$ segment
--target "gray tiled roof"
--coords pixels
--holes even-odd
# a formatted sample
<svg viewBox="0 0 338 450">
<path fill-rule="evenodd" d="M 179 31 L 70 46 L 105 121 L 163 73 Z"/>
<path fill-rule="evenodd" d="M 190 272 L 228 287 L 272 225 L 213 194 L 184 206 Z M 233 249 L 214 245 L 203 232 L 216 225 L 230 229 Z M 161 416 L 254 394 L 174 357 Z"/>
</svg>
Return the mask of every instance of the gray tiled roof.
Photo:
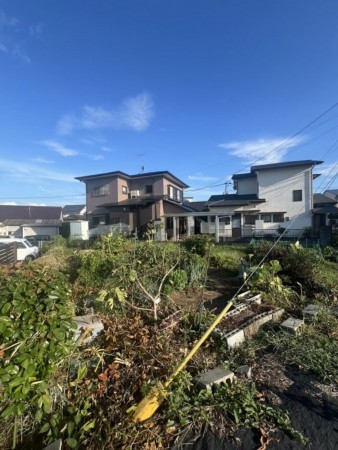
<svg viewBox="0 0 338 450">
<path fill-rule="evenodd" d="M 0 221 L 2 222 L 8 219 L 17 219 L 34 220 L 38 219 L 49 220 L 61 220 L 62 216 L 62 207 L 46 206 L 15 205 L 0 205 Z"/>
</svg>

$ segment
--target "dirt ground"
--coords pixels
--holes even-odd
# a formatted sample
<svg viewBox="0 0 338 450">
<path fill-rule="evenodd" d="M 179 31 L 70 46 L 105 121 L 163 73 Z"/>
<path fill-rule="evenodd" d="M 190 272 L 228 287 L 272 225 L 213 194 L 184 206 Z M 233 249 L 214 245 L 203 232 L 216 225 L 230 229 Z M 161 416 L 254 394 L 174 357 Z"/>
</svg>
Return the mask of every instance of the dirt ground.
<svg viewBox="0 0 338 450">
<path fill-rule="evenodd" d="M 292 424 L 296 429 L 304 434 L 310 440 L 304 447 L 285 433 L 278 430 L 271 432 L 267 439 L 262 439 L 262 435 L 256 430 L 249 428 L 243 428 L 235 432 L 233 436 L 217 436 L 208 429 L 204 430 L 203 436 L 195 436 L 188 434 L 182 438 L 181 443 L 173 448 L 176 450 L 180 449 L 207 450 L 263 450 L 267 449 L 276 450 L 298 450 L 302 449 L 321 450 L 338 450 L 338 389 L 337 384 L 323 384 L 318 381 L 313 374 L 306 373 L 297 367 L 286 366 L 281 362 L 276 354 L 266 353 L 252 366 L 252 377 L 258 389 L 272 406 L 277 406 L 289 412 Z M 192 293 L 190 298 L 177 292 L 172 300 L 179 306 L 185 306 L 195 310 L 200 307 L 202 301 L 206 308 L 216 313 L 221 311 L 240 285 L 239 279 L 224 277 L 221 271 L 211 270 L 203 293 L 196 296 Z"/>
</svg>

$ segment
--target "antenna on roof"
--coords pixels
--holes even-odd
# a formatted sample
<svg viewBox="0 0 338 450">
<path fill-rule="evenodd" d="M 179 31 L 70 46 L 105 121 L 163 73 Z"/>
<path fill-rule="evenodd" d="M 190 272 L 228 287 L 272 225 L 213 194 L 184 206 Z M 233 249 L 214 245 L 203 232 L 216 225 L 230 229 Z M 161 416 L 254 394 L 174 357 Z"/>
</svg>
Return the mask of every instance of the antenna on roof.
<svg viewBox="0 0 338 450">
<path fill-rule="evenodd" d="M 224 195 L 227 195 L 228 193 L 228 186 L 230 186 L 233 184 L 229 181 L 226 181 L 225 184 Z"/>
<path fill-rule="evenodd" d="M 141 162 L 142 166 L 141 164 L 141 169 L 140 173 L 143 173 L 145 171 L 144 160 L 145 153 L 141 153 L 143 154 L 137 154 L 137 158 L 140 158 Z"/>
</svg>

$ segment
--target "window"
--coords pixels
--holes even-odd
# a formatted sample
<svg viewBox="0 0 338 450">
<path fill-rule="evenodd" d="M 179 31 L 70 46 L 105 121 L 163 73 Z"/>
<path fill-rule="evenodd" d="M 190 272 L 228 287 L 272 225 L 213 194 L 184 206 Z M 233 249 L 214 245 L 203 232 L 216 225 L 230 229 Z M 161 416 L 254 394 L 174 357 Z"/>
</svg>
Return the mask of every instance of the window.
<svg viewBox="0 0 338 450">
<path fill-rule="evenodd" d="M 293 202 L 298 202 L 302 201 L 302 190 L 293 190 Z"/>
<path fill-rule="evenodd" d="M 92 192 L 92 197 L 98 197 L 105 196 L 109 195 L 109 186 L 108 184 L 106 185 L 99 186 L 94 188 Z"/>
<path fill-rule="evenodd" d="M 145 188 L 145 193 L 148 194 L 152 194 L 153 192 L 153 185 L 146 185 Z"/>
<path fill-rule="evenodd" d="M 92 219 L 92 225 L 95 226 L 102 225 L 106 225 L 106 216 L 104 215 L 100 215 L 98 216 L 93 216 Z"/>
<path fill-rule="evenodd" d="M 219 218 L 219 222 L 224 224 L 225 225 L 230 225 L 230 217 L 226 216 L 227 217 L 221 217 Z"/>
<path fill-rule="evenodd" d="M 128 194 L 128 190 L 127 186 L 122 186 L 122 194 Z"/>
<path fill-rule="evenodd" d="M 273 222 L 284 222 L 284 214 L 280 213 L 277 213 L 273 214 Z"/>
<path fill-rule="evenodd" d="M 244 224 L 247 225 L 255 225 L 255 221 L 258 220 L 259 215 L 244 215 Z"/>
<path fill-rule="evenodd" d="M 182 200 L 182 191 L 178 189 L 176 189 L 176 200 L 179 202 L 183 201 Z"/>
<path fill-rule="evenodd" d="M 271 214 L 261 214 L 261 216 L 260 216 L 262 221 L 266 223 L 272 222 L 271 221 Z"/>
<path fill-rule="evenodd" d="M 168 185 L 168 195 L 170 199 L 174 199 L 174 190 L 173 186 Z"/>
<path fill-rule="evenodd" d="M 18 249 L 24 249 L 27 247 L 21 242 L 16 242 L 16 245 Z"/>
</svg>

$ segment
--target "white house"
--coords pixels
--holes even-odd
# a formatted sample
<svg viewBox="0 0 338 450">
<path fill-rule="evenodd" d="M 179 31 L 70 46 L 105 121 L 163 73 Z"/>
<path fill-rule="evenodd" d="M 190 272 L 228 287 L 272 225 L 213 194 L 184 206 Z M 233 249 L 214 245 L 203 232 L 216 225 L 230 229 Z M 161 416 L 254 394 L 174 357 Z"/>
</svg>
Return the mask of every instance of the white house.
<svg viewBox="0 0 338 450">
<path fill-rule="evenodd" d="M 312 226 L 313 194 L 312 180 L 318 175 L 313 175 L 312 171 L 314 166 L 322 163 L 322 161 L 304 160 L 298 161 L 252 166 L 250 173 L 235 174 L 233 177 L 235 194 L 213 195 L 206 203 L 205 212 L 194 213 L 190 215 L 201 218 L 200 233 L 215 234 L 216 243 L 224 238 L 233 238 L 273 235 L 278 233 L 277 229 L 288 228 L 289 235 L 297 235 L 306 227 Z"/>
</svg>

